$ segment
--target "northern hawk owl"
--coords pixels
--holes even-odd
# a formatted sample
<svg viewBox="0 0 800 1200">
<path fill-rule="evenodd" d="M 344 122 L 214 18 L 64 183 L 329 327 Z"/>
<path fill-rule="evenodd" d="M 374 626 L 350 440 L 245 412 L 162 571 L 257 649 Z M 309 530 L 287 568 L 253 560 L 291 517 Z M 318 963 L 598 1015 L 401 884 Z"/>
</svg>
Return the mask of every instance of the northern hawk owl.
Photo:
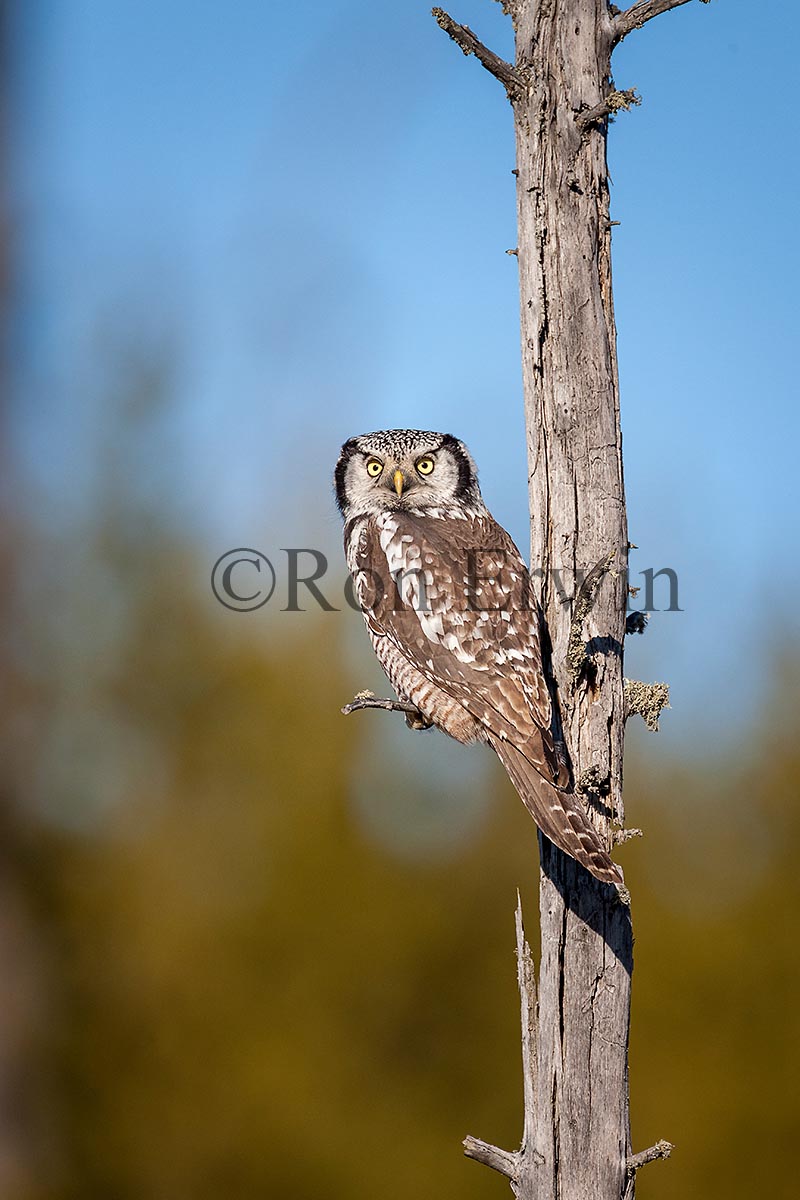
<svg viewBox="0 0 800 1200">
<path fill-rule="evenodd" d="M 563 750 L 553 737 L 551 699 L 543 671 L 539 629 L 541 617 L 531 592 L 527 568 L 508 533 L 492 518 L 481 497 L 475 465 L 463 442 L 448 434 L 410 430 L 389 430 L 352 438 L 343 445 L 335 470 L 336 498 L 343 517 L 346 560 L 376 655 L 400 699 L 417 707 L 423 719 L 462 743 L 484 741 L 496 752 L 516 789 L 543 834 L 603 882 L 622 883 L 621 873 L 572 788 Z"/>
</svg>

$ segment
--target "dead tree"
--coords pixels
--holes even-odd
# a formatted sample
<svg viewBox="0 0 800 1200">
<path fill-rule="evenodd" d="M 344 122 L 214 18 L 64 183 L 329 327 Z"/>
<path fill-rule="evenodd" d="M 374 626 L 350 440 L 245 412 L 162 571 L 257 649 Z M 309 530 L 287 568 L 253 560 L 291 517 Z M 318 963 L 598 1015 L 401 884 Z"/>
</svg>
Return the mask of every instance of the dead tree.
<svg viewBox="0 0 800 1200">
<path fill-rule="evenodd" d="M 606 146 L 610 116 L 639 102 L 633 90 L 617 90 L 611 78 L 611 55 L 617 43 L 650 20 L 688 0 L 639 0 L 624 12 L 604 0 L 499 0 L 515 26 L 515 62 L 503 61 L 442 9 L 432 10 L 439 25 L 467 55 L 473 55 L 502 84 L 512 105 L 515 124 L 522 360 L 529 466 L 532 570 L 541 581 L 541 600 L 552 644 L 552 667 L 563 728 L 578 789 L 608 842 L 623 838 L 622 762 L 625 719 L 634 710 L 656 720 L 667 693 L 623 680 L 623 642 L 626 624 L 628 542 L 621 449 L 618 379 L 611 276 L 611 228 Z M 628 1087 L 628 1044 L 632 950 L 630 908 L 613 888 L 599 883 L 540 835 L 541 959 L 537 984 L 518 909 L 517 942 L 522 1013 L 524 1124 L 521 1148 L 511 1153 L 467 1137 L 465 1153 L 506 1175 L 520 1200 L 632 1200 L 637 1169 L 672 1149 L 666 1141 L 638 1154 L 631 1153 Z"/>
</svg>

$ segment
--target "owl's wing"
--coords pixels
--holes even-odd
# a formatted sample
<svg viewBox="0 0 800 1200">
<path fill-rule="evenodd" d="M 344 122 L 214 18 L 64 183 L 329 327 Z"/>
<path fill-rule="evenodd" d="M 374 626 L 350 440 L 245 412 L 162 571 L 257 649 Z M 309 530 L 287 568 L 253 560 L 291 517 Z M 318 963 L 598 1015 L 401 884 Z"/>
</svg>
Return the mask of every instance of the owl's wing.
<svg viewBox="0 0 800 1200">
<path fill-rule="evenodd" d="M 351 564 L 360 601 L 373 634 L 386 637 L 425 676 L 458 702 L 486 729 L 487 739 L 511 742 L 547 781 L 566 786 L 569 772 L 557 754 L 551 731 L 551 702 L 543 672 L 539 634 L 539 610 L 532 595 L 527 568 L 509 535 L 491 517 L 423 518 L 397 511 L 369 521 L 354 542 Z"/>
</svg>

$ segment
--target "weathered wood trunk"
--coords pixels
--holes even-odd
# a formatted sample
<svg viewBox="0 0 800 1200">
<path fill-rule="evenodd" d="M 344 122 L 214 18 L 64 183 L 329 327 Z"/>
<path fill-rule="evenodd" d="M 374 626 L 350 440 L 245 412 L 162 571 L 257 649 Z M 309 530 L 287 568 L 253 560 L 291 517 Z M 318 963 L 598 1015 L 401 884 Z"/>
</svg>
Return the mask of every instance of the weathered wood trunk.
<svg viewBox="0 0 800 1200">
<path fill-rule="evenodd" d="M 622 761 L 626 712 L 639 711 L 652 729 L 669 695 L 665 685 L 624 685 L 622 657 L 626 618 L 628 548 L 619 415 L 619 395 L 611 274 L 611 230 L 606 145 L 609 114 L 639 102 L 633 91 L 615 91 L 611 81 L 612 48 L 636 28 L 689 0 L 635 0 L 625 12 L 604 0 L 500 0 L 515 24 L 516 62 L 506 63 L 440 8 L 432 11 L 442 29 L 501 82 L 513 104 L 517 151 L 518 245 L 524 397 L 528 448 L 532 564 L 549 630 L 559 712 L 576 782 L 593 820 L 611 846 L 614 828 L 623 826 Z M 637 1169 L 672 1150 L 666 1141 L 631 1156 L 627 1065 L 633 943 L 629 906 L 615 888 L 598 882 L 540 835 L 541 954 L 538 986 L 518 907 L 517 942 L 522 1013 L 524 1125 L 521 1149 L 512 1153 L 467 1137 L 466 1153 L 508 1176 L 518 1200 L 632 1200 Z"/>
<path fill-rule="evenodd" d="M 600 104 L 610 89 L 611 23 L 606 0 L 543 0 L 519 4 L 516 29 L 517 67 L 530 76 L 530 90 L 515 103 L 522 353 L 529 470 L 532 569 L 541 571 L 542 601 L 552 642 L 552 659 L 565 735 L 576 780 L 594 781 L 584 794 L 597 825 L 609 835 L 611 817 L 622 823 L 622 760 L 624 725 L 622 658 L 626 602 L 627 531 L 622 466 L 618 383 L 611 281 L 609 200 L 605 119 L 583 128 L 576 117 Z M 533 1111 L 527 1118 L 515 1192 L 523 1200 L 618 1200 L 624 1193 L 630 1144 L 627 1061 L 632 955 L 630 915 L 612 888 L 601 884 L 543 839 L 540 897 L 541 938 Z M 585 627 L 590 661 L 574 687 L 569 653 L 573 598 L 584 573 L 612 550 L 617 554 L 599 589 Z"/>
</svg>

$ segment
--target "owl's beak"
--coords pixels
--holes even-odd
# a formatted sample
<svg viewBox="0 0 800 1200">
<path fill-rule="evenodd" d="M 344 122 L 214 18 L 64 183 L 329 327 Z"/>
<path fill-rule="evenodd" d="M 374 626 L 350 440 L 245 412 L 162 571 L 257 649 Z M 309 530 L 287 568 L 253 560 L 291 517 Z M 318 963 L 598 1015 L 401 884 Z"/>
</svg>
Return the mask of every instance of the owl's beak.
<svg viewBox="0 0 800 1200">
<path fill-rule="evenodd" d="M 393 485 L 398 497 L 401 497 L 405 481 L 404 475 L 401 470 L 396 469 L 393 475 Z"/>
</svg>

